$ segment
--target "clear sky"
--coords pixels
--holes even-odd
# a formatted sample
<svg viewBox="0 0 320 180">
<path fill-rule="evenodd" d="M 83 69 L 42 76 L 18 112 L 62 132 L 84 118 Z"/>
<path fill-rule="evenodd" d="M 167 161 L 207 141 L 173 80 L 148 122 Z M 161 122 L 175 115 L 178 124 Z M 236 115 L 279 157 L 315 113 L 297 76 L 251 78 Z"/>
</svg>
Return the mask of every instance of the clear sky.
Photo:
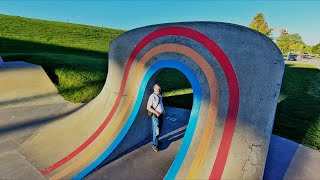
<svg viewBox="0 0 320 180">
<path fill-rule="evenodd" d="M 263 13 L 270 27 L 287 28 L 290 33 L 297 33 L 301 35 L 304 42 L 309 45 L 314 45 L 320 42 L 320 1 L 315 0 L 311 1 L 303 1 L 293 0 L 289 1 L 273 0 L 257 1 L 253 0 L 239 1 L 224 0 L 218 1 L 200 0 L 196 1 L 186 0 L 188 1 L 178 0 L 174 1 L 164 0 L 158 1 L 154 0 L 150 1 L 144 0 L 137 1 L 95 0 L 54 0 L 0 0 L 0 14 L 16 15 L 41 19 L 69 22 L 114 28 L 127 30 L 147 25 L 168 22 L 191 21 L 217 21 L 228 22 L 247 26 L 255 14 L 259 12 Z M 278 33 L 273 34 L 278 35 Z"/>
</svg>

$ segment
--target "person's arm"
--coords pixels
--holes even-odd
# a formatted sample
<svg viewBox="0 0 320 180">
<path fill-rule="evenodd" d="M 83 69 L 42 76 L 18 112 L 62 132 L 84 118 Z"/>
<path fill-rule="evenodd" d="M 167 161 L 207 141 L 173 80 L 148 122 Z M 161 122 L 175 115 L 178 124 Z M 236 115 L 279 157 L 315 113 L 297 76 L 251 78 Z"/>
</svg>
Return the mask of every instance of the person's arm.
<svg viewBox="0 0 320 180">
<path fill-rule="evenodd" d="M 153 109 L 151 105 L 149 105 L 147 106 L 147 110 L 148 110 L 153 113 L 158 117 L 160 116 L 160 113 L 157 111 Z"/>
<path fill-rule="evenodd" d="M 152 104 L 152 100 L 150 95 L 147 106 L 147 110 L 153 113 L 158 117 L 160 116 L 160 113 L 154 109 L 153 110 Z"/>
</svg>

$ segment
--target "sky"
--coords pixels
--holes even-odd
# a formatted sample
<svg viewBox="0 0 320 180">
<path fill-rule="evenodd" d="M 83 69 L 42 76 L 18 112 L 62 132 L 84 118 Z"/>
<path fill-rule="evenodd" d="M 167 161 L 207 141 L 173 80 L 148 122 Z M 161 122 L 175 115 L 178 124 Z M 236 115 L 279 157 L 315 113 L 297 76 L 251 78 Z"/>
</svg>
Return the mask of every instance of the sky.
<svg viewBox="0 0 320 180">
<path fill-rule="evenodd" d="M 111 0 L 107 1 L 99 0 L 23 0 L 0 0 L 0 14 L 14 15 L 33 18 L 83 24 L 128 30 L 148 25 L 171 22 L 192 21 L 212 21 L 227 22 L 247 26 L 256 14 L 261 11 L 264 15 L 269 27 L 275 27 L 279 29 L 287 28 L 290 33 L 297 33 L 301 35 L 303 41 L 309 45 L 314 45 L 320 43 L 320 1 L 314 0 L 306 1 L 290 0 L 292 1 L 270 0 L 247 0 L 243 1 L 229 0 L 220 0 L 216 1 L 202 0 L 195 1 L 189 0 L 179 0 L 171 1 L 167 0 L 157 1 L 153 0 L 151 1 L 143 0 L 137 1 Z M 275 31 L 274 34 L 276 36 L 280 34 Z"/>
</svg>

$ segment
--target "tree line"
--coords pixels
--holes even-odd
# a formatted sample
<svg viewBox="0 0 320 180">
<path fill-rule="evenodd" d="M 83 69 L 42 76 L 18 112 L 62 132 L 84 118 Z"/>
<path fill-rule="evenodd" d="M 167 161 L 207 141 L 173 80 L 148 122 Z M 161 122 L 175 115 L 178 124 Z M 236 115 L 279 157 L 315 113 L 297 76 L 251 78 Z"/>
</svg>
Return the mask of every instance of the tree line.
<svg viewBox="0 0 320 180">
<path fill-rule="evenodd" d="M 310 52 L 314 54 L 320 54 L 320 43 L 314 46 L 310 46 L 304 43 L 300 35 L 296 33 L 292 34 L 288 33 L 285 31 L 280 31 L 280 35 L 276 38 L 272 36 L 273 34 L 271 33 L 275 30 L 274 28 L 270 28 L 264 17 L 263 13 L 257 13 L 249 24 L 249 27 L 267 36 L 273 40 L 274 40 L 276 44 L 282 52 L 285 55 L 289 53 L 289 52 L 300 53 Z"/>
</svg>

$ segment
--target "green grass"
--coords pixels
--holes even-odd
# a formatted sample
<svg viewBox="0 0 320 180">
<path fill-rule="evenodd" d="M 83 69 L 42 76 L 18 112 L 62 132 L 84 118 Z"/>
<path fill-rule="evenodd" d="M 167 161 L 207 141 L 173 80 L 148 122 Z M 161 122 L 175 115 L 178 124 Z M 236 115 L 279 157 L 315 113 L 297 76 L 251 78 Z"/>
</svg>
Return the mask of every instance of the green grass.
<svg viewBox="0 0 320 180">
<path fill-rule="evenodd" d="M 23 49 L 14 46 L 17 44 L 13 41 L 14 44 L 6 44 L 6 46 L 15 49 L 0 49 L 3 51 L 15 52 L 18 50 L 26 52 L 26 50 L 30 50 L 43 52 L 43 50 L 48 50 L 61 53 L 61 47 L 68 47 L 62 50 L 65 53 L 75 53 L 83 55 L 92 55 L 97 56 L 106 53 L 109 47 L 109 42 L 125 31 L 121 30 L 76 24 L 41 20 L 13 16 L 1 15 L 0 13 L 0 37 L 7 38 L 13 40 L 22 40 L 31 44 L 22 44 Z M 37 43 L 44 44 L 48 46 L 36 46 L 41 49 L 35 49 L 29 46 L 27 47 L 24 45 L 36 45 Z M 81 51 L 83 50 L 87 50 L 89 52 Z M 55 49 L 52 45 L 57 47 Z"/>
<path fill-rule="evenodd" d="M 315 67 L 311 65 L 301 64 L 296 64 L 288 62 L 286 66 L 283 82 L 275 119 L 273 131 L 274 134 L 287 138 L 315 149 L 320 150 L 320 71 Z"/>
<path fill-rule="evenodd" d="M 0 55 L 6 61 L 17 61 L 21 60 L 40 65 L 44 68 L 50 78 L 54 83 L 62 96 L 67 100 L 77 103 L 82 102 L 87 102 L 91 100 L 100 93 L 106 78 L 107 70 L 107 55 L 109 42 L 125 31 L 119 30 L 67 23 L 40 20 L 4 15 L 0 15 Z"/>
<path fill-rule="evenodd" d="M 88 56 L 84 56 L 68 54 L 39 53 L 38 53 L 1 53 L 5 59 L 16 60 L 22 60 L 36 64 L 42 65 L 44 69 L 50 78 L 56 86 L 60 94 L 67 100 L 73 102 L 86 102 L 92 100 L 101 90 L 105 81 L 106 77 L 106 71 L 107 65 L 106 60 L 101 60 L 103 59 Z"/>
<path fill-rule="evenodd" d="M 187 109 L 191 109 L 192 107 L 193 97 L 191 85 L 187 78 L 180 71 L 173 69 L 163 69 L 159 74 L 157 78 L 157 82 L 161 85 L 163 94 L 163 103 L 169 106 L 178 107 Z"/>
<path fill-rule="evenodd" d="M 99 94 L 105 82 L 107 71 L 107 55 L 110 41 L 126 31 L 98 27 L 75 24 L 49 21 L 3 15 L 0 14 L 0 55 L 6 61 L 17 61 L 21 60 L 32 63 L 41 65 L 44 69 L 57 88 L 59 92 L 65 99 L 75 103 L 87 102 L 91 100 Z M 188 81 L 180 72 L 169 70 L 164 70 L 160 75 L 159 82 L 164 85 L 164 96 L 172 98 L 164 98 L 165 102 L 173 106 L 191 109 L 192 103 L 192 90 Z M 172 84 L 176 81 L 181 78 L 186 80 L 181 81 L 178 86 L 171 87 L 164 84 Z M 172 74 L 179 79 L 167 78 Z M 186 101 L 191 103 L 182 103 Z"/>
<path fill-rule="evenodd" d="M 3 15 L 0 15 L 0 55 L 7 61 L 14 61 L 21 60 L 36 64 L 42 65 L 45 70 L 63 97 L 67 100 L 74 102 L 88 102 L 98 95 L 102 88 L 106 78 L 107 70 L 107 56 L 109 42 L 125 31 L 112 29 L 67 23 L 47 21 Z M 312 66 L 308 65 L 287 63 L 284 78 L 276 114 L 273 133 L 313 148 L 320 151 L 320 71 Z M 193 96 L 191 86 L 185 76 L 181 73 L 172 69 L 165 69 L 160 72 L 157 81 L 161 84 L 166 105 L 190 109 L 192 108 L 192 100 Z"/>
</svg>

